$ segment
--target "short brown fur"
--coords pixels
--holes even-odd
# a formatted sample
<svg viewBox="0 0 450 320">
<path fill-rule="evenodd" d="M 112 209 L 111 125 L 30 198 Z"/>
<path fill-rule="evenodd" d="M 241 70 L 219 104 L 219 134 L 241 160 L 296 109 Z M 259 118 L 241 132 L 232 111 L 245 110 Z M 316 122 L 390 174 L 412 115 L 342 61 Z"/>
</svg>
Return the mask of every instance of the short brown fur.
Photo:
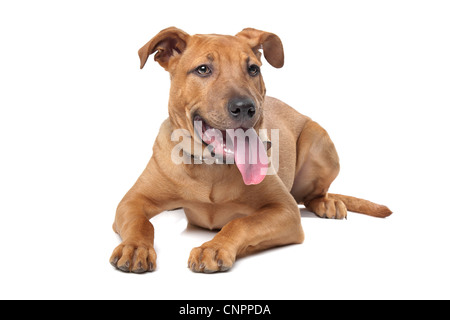
<svg viewBox="0 0 450 320">
<path fill-rule="evenodd" d="M 302 204 L 321 217 L 342 219 L 347 217 L 347 209 L 377 217 L 386 217 L 392 213 L 388 208 L 362 199 L 328 193 L 329 186 L 339 173 L 339 159 L 334 146 L 326 131 L 313 121 L 277 99 L 266 96 L 266 91 L 262 76 L 249 77 L 247 73 L 248 64 L 261 65 L 261 48 L 267 61 L 273 66 L 279 68 L 284 65 L 284 54 L 281 40 L 274 34 L 253 29 L 246 29 L 234 36 L 210 35 L 190 35 L 179 29 L 172 27 L 162 31 L 138 51 L 142 69 L 149 56 L 156 52 L 155 60 L 171 74 L 171 86 L 169 104 L 169 117 L 162 125 L 153 148 L 153 154 L 145 170 L 118 206 L 113 228 L 121 237 L 123 242 L 115 249 L 110 259 L 111 264 L 122 271 L 139 273 L 156 270 L 156 253 L 153 246 L 154 229 L 150 219 L 163 211 L 178 208 L 183 208 L 190 223 L 206 228 L 221 230 L 213 239 L 192 250 L 187 265 L 192 271 L 209 273 L 229 270 L 238 257 L 257 251 L 277 246 L 302 243 L 304 239 L 298 204 Z M 171 159 L 171 151 L 177 143 L 170 140 L 174 129 L 185 129 L 194 137 L 193 116 L 198 113 L 212 126 L 220 129 L 233 128 L 233 123 L 224 111 L 227 101 L 235 95 L 250 97 L 255 103 L 256 114 L 251 123 L 255 129 L 279 129 L 279 174 L 266 176 L 262 183 L 255 185 L 245 185 L 239 172 L 235 165 L 186 164 L 175 165 Z M 207 79 L 196 76 L 192 71 L 201 64 L 210 64 L 214 70 L 213 75 Z M 192 138 L 193 143 L 202 143 Z"/>
</svg>

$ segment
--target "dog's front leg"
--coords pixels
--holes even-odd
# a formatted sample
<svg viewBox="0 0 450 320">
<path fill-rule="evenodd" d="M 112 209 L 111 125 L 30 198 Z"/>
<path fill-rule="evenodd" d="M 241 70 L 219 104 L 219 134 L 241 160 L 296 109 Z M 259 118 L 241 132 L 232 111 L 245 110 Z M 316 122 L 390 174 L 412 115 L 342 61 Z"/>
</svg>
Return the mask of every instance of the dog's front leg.
<svg viewBox="0 0 450 320">
<path fill-rule="evenodd" d="M 150 212 L 152 211 L 147 200 L 138 196 L 134 197 L 132 196 L 128 199 L 124 199 L 119 205 L 117 210 L 116 217 L 113 227 L 114 231 L 120 235 L 122 242 L 113 252 L 110 259 L 110 263 L 115 267 L 123 271 L 127 272 L 144 273 L 142 272 L 153 271 L 156 267 L 156 253 L 153 246 L 154 242 L 154 228 L 143 208 L 147 207 L 150 211 L 145 211 Z M 153 209 L 153 214 L 157 211 Z"/>
<path fill-rule="evenodd" d="M 153 271 L 156 267 L 156 253 L 153 246 L 154 242 L 154 228 L 149 219 L 159 213 L 159 209 L 152 205 L 150 201 L 144 196 L 130 190 L 117 208 L 116 217 L 113 226 L 114 231 L 120 235 L 122 242 L 113 252 L 110 259 L 110 263 L 115 267 L 123 271 L 128 272 L 141 273 L 149 271 Z"/>
<path fill-rule="evenodd" d="M 201 246 L 193 249 L 190 254 L 188 266 L 192 271 L 210 273 L 220 271 L 226 271 L 231 268 L 237 257 L 246 255 L 250 253 L 278 246 L 297 243 L 302 243 L 304 239 L 304 234 L 301 226 L 299 209 L 293 198 L 288 193 L 285 199 L 288 202 L 277 202 L 269 203 L 259 208 L 254 214 L 233 220 L 224 226 L 220 232 L 210 241 L 205 243 Z"/>
<path fill-rule="evenodd" d="M 125 196 L 118 206 L 115 219 L 113 226 L 114 231 L 120 235 L 122 242 L 113 252 L 110 259 L 110 263 L 115 267 L 123 271 L 138 273 L 150 272 L 156 269 L 156 253 L 154 249 L 154 228 L 152 224 L 149 220 L 153 217 L 165 210 L 169 209 L 173 202 L 171 198 L 174 193 L 157 170 L 155 170 L 155 161 L 152 159 L 144 172 L 133 187 Z"/>
</svg>

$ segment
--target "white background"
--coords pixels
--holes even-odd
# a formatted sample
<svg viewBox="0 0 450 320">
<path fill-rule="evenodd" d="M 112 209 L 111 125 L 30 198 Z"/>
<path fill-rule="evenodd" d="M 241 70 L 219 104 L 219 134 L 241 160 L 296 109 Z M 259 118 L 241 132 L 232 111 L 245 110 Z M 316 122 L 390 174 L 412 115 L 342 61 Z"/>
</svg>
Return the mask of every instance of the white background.
<svg viewBox="0 0 450 320">
<path fill-rule="evenodd" d="M 0 298 L 83 299 L 350 299 L 450 298 L 449 176 L 450 40 L 450 4 L 446 1 L 228 1 L 2 1 L 0 5 L 0 151 Z M 276 33 L 283 40 L 286 59 L 284 69 L 275 70 L 265 63 L 263 69 L 268 95 L 277 97 L 318 122 L 330 133 L 340 155 L 342 170 L 330 191 L 364 198 L 388 205 L 395 213 L 385 220 L 350 213 L 347 221 L 318 220 L 304 210 L 302 222 L 307 237 L 304 244 L 274 249 L 239 260 L 230 272 L 212 275 L 194 274 L 186 268 L 190 250 L 213 237 L 213 232 L 187 227 L 182 211 L 164 213 L 154 219 L 159 268 L 152 274 L 138 275 L 121 273 L 110 266 L 108 260 L 119 240 L 111 228 L 117 204 L 145 167 L 160 124 L 167 116 L 169 75 L 152 60 L 140 71 L 137 50 L 159 31 L 174 25 L 190 33 L 211 33 L 234 34 L 248 26 Z"/>
</svg>

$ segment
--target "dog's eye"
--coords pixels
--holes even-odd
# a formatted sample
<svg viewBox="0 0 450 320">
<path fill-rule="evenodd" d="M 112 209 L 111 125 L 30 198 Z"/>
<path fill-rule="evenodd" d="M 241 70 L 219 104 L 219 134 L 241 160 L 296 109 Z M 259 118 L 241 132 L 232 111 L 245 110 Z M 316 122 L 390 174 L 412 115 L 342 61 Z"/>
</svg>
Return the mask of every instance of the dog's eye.
<svg viewBox="0 0 450 320">
<path fill-rule="evenodd" d="M 254 77 L 258 75 L 259 75 L 260 71 L 260 70 L 259 66 L 255 65 L 252 65 L 248 67 L 248 72 L 250 76 Z"/>
<path fill-rule="evenodd" d="M 204 77 L 208 76 L 212 73 L 211 68 L 206 65 L 202 65 L 196 68 L 196 73 L 201 76 Z"/>
</svg>

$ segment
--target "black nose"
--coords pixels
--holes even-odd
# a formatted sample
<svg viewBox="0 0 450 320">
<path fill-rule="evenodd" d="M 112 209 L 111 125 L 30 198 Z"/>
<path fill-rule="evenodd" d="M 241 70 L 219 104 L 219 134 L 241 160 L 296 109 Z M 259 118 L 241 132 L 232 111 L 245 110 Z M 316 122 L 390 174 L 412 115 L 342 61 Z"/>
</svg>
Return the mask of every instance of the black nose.
<svg viewBox="0 0 450 320">
<path fill-rule="evenodd" d="M 237 120 L 241 120 L 244 121 L 252 118 L 255 114 L 256 113 L 255 104 L 253 100 L 249 98 L 234 98 L 229 101 L 228 105 L 228 109 L 229 113 L 233 119 Z"/>
</svg>

